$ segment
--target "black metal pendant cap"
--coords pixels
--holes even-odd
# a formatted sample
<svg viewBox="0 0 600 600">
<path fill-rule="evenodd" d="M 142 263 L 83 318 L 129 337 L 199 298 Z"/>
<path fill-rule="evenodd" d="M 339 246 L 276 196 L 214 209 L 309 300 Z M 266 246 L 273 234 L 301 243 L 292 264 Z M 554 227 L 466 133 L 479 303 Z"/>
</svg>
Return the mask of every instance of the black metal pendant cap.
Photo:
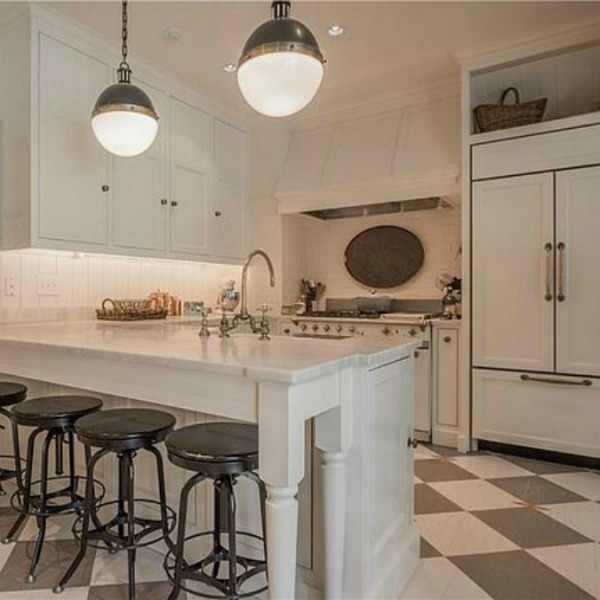
<svg viewBox="0 0 600 600">
<path fill-rule="evenodd" d="M 258 55 L 272 52 L 293 51 L 308 54 L 323 62 L 325 62 L 316 38 L 307 26 L 297 20 L 289 18 L 276 18 L 263 23 L 251 34 L 243 48 L 241 57 L 239 61 L 239 65 Z"/>
<path fill-rule="evenodd" d="M 124 83 L 120 82 L 107 87 L 99 96 L 94 107 L 92 115 L 93 116 L 106 112 L 118 110 L 125 110 L 145 114 L 158 120 L 158 116 L 154 108 L 150 97 L 140 88 L 130 83 Z"/>
</svg>

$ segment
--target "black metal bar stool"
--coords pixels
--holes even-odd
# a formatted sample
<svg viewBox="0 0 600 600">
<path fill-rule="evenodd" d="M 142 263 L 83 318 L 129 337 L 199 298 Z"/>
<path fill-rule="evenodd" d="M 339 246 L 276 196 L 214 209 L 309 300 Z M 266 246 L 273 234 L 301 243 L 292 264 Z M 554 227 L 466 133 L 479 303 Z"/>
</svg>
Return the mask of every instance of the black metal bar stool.
<svg viewBox="0 0 600 600">
<path fill-rule="evenodd" d="M 165 559 L 165 570 L 174 587 L 168 600 L 176 600 L 181 590 L 193 595 L 209 598 L 239 599 L 256 595 L 266 590 L 267 585 L 248 591 L 241 589 L 249 579 L 262 573 L 266 576 L 266 553 L 265 514 L 266 487 L 255 472 L 258 467 L 258 426 L 238 423 L 209 423 L 189 426 L 170 433 L 165 440 L 170 461 L 182 468 L 197 472 L 186 483 L 181 492 L 176 546 L 169 551 Z M 259 489 L 263 537 L 236 530 L 236 502 L 234 487 L 240 476 L 247 477 L 256 483 Z M 207 478 L 212 480 L 214 492 L 214 521 L 213 530 L 186 537 L 185 532 L 189 494 L 193 488 Z M 186 541 L 212 535 L 212 549 L 203 559 L 190 564 L 184 557 Z M 253 538 L 262 541 L 263 558 L 257 559 L 241 555 L 237 549 L 237 537 Z M 215 594 L 190 588 L 186 580 L 202 584 Z M 218 577 L 222 564 L 227 570 L 226 576 Z M 222 533 L 226 538 L 226 547 L 222 542 Z"/>
<path fill-rule="evenodd" d="M 60 582 L 54 589 L 55 594 L 62 592 L 83 559 L 89 546 L 114 552 L 125 549 L 128 554 L 129 598 L 135 599 L 135 562 L 137 549 L 164 540 L 170 545 L 169 535 L 175 526 L 176 517 L 174 511 L 168 507 L 166 499 L 164 468 L 161 452 L 155 447 L 174 429 L 175 418 L 167 412 L 149 409 L 114 409 L 87 416 L 78 421 L 75 428 L 79 440 L 88 448 L 100 448 L 89 459 L 87 467 L 88 485 L 86 489 L 86 502 L 84 512 L 74 525 L 73 532 L 80 545 L 79 551 Z M 93 486 L 94 470 L 99 460 L 112 453 L 118 456 L 118 496 L 116 500 L 100 503 L 93 503 Z M 155 458 L 156 464 L 159 500 L 136 498 L 134 486 L 135 482 L 134 459 L 139 450 L 148 450 Z M 144 518 L 136 514 L 136 507 L 144 505 L 158 507 L 161 515 L 158 519 Z M 102 522 L 98 511 L 110 512 L 111 516 Z M 90 528 L 92 522 L 95 528 Z"/>
<path fill-rule="evenodd" d="M 96 398 L 83 396 L 49 396 L 30 400 L 17 405 L 12 410 L 12 417 L 15 424 L 35 428 L 29 435 L 27 452 L 25 481 L 13 495 L 11 499 L 12 506 L 20 513 L 3 543 L 10 542 L 28 516 L 33 516 L 37 519 L 38 534 L 27 581 L 31 583 L 35 580 L 35 570 L 39 561 L 45 537 L 47 519 L 52 516 L 71 514 L 80 511 L 83 506 L 84 498 L 78 491 L 81 477 L 76 474 L 73 426 L 78 418 L 99 411 L 102 406 L 102 401 Z M 38 480 L 33 481 L 35 444 L 38 437 L 45 432 L 41 453 L 40 475 Z M 55 445 L 55 476 L 49 477 L 49 455 L 53 441 Z M 101 496 L 104 492 L 104 488 L 100 482 L 91 482 L 91 488 Z M 68 475 L 64 471 L 64 443 L 68 444 Z M 63 482 L 67 483 L 64 487 L 60 487 Z M 57 489 L 50 489 L 54 484 Z"/>
<path fill-rule="evenodd" d="M 20 487 L 22 483 L 22 471 L 18 430 L 17 424 L 7 407 L 23 402 L 26 398 L 27 394 L 27 387 L 22 384 L 10 382 L 0 382 L 0 413 L 8 419 L 11 425 L 13 448 L 13 455 L 0 455 L 0 460 L 5 460 L 14 461 L 14 469 L 8 468 L 0 467 L 0 495 L 5 495 L 5 491 L 2 485 L 2 482 L 15 478 L 17 482 L 17 486 Z M 0 429 L 4 429 L 4 425 L 0 425 Z"/>
</svg>

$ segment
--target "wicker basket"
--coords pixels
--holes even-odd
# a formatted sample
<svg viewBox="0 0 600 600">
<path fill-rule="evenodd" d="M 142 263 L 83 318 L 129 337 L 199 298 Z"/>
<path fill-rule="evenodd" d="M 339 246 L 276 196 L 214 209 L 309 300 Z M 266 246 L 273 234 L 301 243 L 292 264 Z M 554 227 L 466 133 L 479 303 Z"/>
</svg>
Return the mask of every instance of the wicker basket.
<svg viewBox="0 0 600 600">
<path fill-rule="evenodd" d="M 480 132 L 485 132 L 521 126 L 536 123 L 541 121 L 546 107 L 547 99 L 543 98 L 525 103 L 520 103 L 520 98 L 518 90 L 513 87 L 509 87 L 502 94 L 499 104 L 485 104 L 475 107 L 474 111 L 475 121 Z M 515 103 L 508 105 L 504 104 L 506 97 L 512 91 L 515 97 Z"/>
</svg>

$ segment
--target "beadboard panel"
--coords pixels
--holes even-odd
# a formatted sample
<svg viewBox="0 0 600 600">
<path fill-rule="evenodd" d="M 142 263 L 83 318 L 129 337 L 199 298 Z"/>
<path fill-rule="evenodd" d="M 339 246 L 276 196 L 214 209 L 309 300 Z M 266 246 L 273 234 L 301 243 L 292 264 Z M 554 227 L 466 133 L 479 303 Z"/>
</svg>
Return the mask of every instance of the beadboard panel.
<svg viewBox="0 0 600 600">
<path fill-rule="evenodd" d="M 425 251 L 425 261 L 423 266 L 413 279 L 401 286 L 387 290 L 380 290 L 379 293 L 401 298 L 441 298 L 441 291 L 435 287 L 435 278 L 442 272 L 447 272 L 453 275 L 460 275 L 460 212 L 454 209 L 440 209 L 422 212 L 327 221 L 321 221 L 305 218 L 303 226 L 306 232 L 306 264 L 304 276 L 323 282 L 326 286 L 325 297 L 351 297 L 368 295 L 370 289 L 353 280 L 345 268 L 343 259 L 346 246 L 354 236 L 365 229 L 379 225 L 396 225 L 407 229 L 417 235 L 423 244 Z M 284 297 L 284 301 L 294 301 L 290 294 L 294 282 L 289 281 L 286 287 L 288 293 Z M 299 281 L 295 284 L 299 287 Z"/>
<path fill-rule="evenodd" d="M 204 300 L 208 305 L 214 305 L 219 286 L 224 279 L 235 279 L 239 286 L 241 271 L 241 266 L 122 257 L 90 256 L 79 256 L 72 253 L 57 253 L 48 251 L 26 250 L 0 253 L 0 322 L 39 321 L 45 320 L 90 318 L 104 297 L 123 298 L 145 298 L 153 290 L 159 288 L 184 299 Z M 46 278 L 56 278 L 56 292 L 51 294 L 40 294 L 40 284 Z M 7 294 L 9 281 L 14 282 L 14 295 Z"/>
</svg>

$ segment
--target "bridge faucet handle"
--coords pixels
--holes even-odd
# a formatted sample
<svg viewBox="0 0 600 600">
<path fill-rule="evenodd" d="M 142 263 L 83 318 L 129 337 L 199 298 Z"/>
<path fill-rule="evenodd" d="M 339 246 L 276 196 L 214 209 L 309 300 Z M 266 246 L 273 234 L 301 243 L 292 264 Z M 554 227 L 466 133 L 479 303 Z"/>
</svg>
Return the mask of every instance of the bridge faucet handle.
<svg viewBox="0 0 600 600">
<path fill-rule="evenodd" d="M 272 307 L 265 303 L 262 303 L 256 310 L 263 314 L 262 315 L 263 319 L 264 319 L 266 313 L 272 311 Z"/>
</svg>

